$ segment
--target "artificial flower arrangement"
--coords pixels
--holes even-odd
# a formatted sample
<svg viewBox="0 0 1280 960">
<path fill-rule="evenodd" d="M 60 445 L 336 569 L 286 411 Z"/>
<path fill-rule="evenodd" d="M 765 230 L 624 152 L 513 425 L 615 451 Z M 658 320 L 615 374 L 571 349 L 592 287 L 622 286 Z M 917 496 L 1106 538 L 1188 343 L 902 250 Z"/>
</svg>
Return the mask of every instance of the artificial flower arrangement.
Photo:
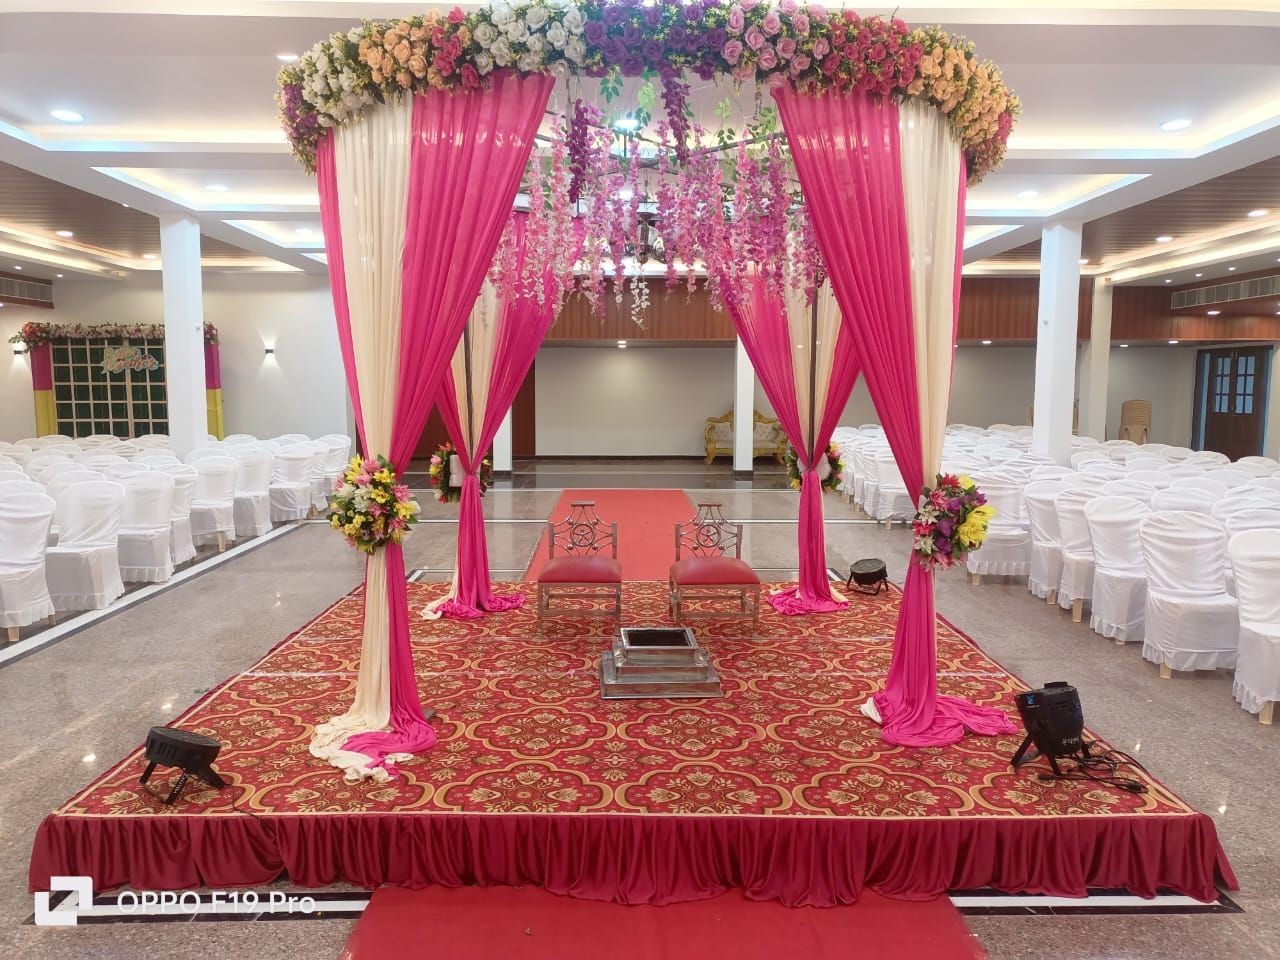
<svg viewBox="0 0 1280 960">
<path fill-rule="evenodd" d="M 164 336 L 164 324 L 55 324 L 36 322 L 29 322 L 22 325 L 18 332 L 9 338 L 10 343 L 24 343 L 28 350 L 56 341 L 85 339 L 163 340 Z M 212 323 L 204 322 L 204 339 L 207 344 L 218 344 L 218 330 Z"/>
<path fill-rule="evenodd" d="M 442 503 L 457 502 L 461 496 L 461 486 L 451 486 L 451 459 L 457 452 L 454 446 L 446 441 L 432 454 L 429 464 L 429 476 L 437 501 Z M 481 460 L 479 475 L 480 492 L 482 496 L 492 485 L 492 463 L 487 457 Z"/>
<path fill-rule="evenodd" d="M 978 60 L 970 43 L 937 27 L 912 29 L 899 18 L 863 17 L 849 9 L 830 11 L 818 3 L 711 0 L 644 4 L 631 0 L 499 0 L 466 13 L 459 8 L 396 20 L 371 21 L 321 42 L 279 73 L 279 99 L 284 128 L 302 165 L 313 171 L 318 140 L 326 128 L 349 121 L 371 105 L 407 90 L 482 88 L 496 69 L 601 77 L 612 87 L 620 87 L 619 77 L 654 73 L 664 82 L 663 98 L 678 154 L 683 157 L 688 133 L 686 69 L 703 81 L 721 78 L 767 85 L 788 83 L 803 89 L 859 90 L 883 97 L 918 97 L 941 111 L 965 152 L 971 185 L 1000 163 L 1020 104 L 991 62 Z"/>
<path fill-rule="evenodd" d="M 968 476 L 938 475 L 936 486 L 922 490 L 921 505 L 913 521 L 914 538 L 913 549 L 917 562 L 928 568 L 939 566 L 946 568 L 963 561 L 968 553 L 981 547 L 986 538 L 988 525 L 996 511 Z"/>
<path fill-rule="evenodd" d="M 401 543 L 412 525 L 418 522 L 419 505 L 413 498 L 407 485 L 399 483 L 390 463 L 380 455 L 373 459 L 352 457 L 342 477 L 334 481 L 334 492 L 330 500 L 330 525 L 344 534 L 349 544 L 369 556 L 388 543 Z"/>
<path fill-rule="evenodd" d="M 844 464 L 840 457 L 839 448 L 834 444 L 830 444 L 825 453 L 826 473 L 823 477 L 823 461 L 817 466 L 823 492 L 833 492 L 838 490 L 844 470 Z M 790 485 L 793 489 L 801 489 L 804 480 L 795 448 L 788 443 L 784 456 L 784 462 L 787 468 Z"/>
</svg>

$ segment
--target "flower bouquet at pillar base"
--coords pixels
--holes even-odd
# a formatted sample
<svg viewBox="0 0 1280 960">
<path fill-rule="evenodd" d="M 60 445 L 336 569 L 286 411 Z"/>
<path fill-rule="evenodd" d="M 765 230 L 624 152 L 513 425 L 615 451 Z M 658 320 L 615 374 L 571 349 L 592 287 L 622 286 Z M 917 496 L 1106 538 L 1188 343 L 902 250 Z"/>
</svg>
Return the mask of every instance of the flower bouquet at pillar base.
<svg viewBox="0 0 1280 960">
<path fill-rule="evenodd" d="M 817 468 L 823 492 L 833 492 L 838 490 L 843 474 L 844 468 L 839 449 L 835 444 L 830 444 L 825 452 L 825 456 L 819 461 Z M 791 488 L 799 490 L 802 486 L 803 477 L 797 453 L 794 447 L 788 443 L 784 456 Z"/>
<path fill-rule="evenodd" d="M 936 487 L 923 489 L 920 508 L 913 521 L 914 539 L 913 550 L 916 560 L 928 569 L 938 566 L 946 568 L 963 561 L 968 553 L 981 547 L 986 538 L 988 525 L 995 512 L 968 476 L 938 475 Z"/>
<path fill-rule="evenodd" d="M 429 474 L 430 482 L 438 502 L 444 503 L 455 502 L 461 499 L 461 481 L 455 486 L 452 482 L 452 472 L 455 466 L 453 459 L 458 453 L 450 442 L 444 442 L 430 457 Z M 481 460 L 478 478 L 481 496 L 492 486 L 492 463 L 487 457 Z"/>
<path fill-rule="evenodd" d="M 370 555 L 389 543 L 400 543 L 418 520 L 419 505 L 413 498 L 407 485 L 399 483 L 389 462 L 382 455 L 370 460 L 357 456 L 349 462 L 342 477 L 334 481 L 334 492 L 330 500 L 330 525 L 344 534 L 351 545 L 362 552 Z"/>
</svg>

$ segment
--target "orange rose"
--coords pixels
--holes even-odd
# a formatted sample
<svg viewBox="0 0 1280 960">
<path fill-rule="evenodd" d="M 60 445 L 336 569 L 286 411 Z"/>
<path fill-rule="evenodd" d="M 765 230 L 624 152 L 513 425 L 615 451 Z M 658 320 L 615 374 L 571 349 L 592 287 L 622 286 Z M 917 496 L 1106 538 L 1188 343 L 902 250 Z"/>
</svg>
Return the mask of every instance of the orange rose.
<svg viewBox="0 0 1280 960">
<path fill-rule="evenodd" d="M 396 79 L 399 85 L 403 88 L 408 88 L 412 85 L 413 77 L 411 73 L 405 69 L 396 74 Z"/>
<path fill-rule="evenodd" d="M 420 55 L 416 55 L 409 58 L 408 67 L 415 77 L 420 78 L 425 77 L 427 70 L 427 64 L 425 58 Z"/>
<path fill-rule="evenodd" d="M 392 52 L 396 60 L 399 64 L 403 65 L 407 64 L 412 54 L 411 48 L 408 41 L 403 40 L 397 44 Z"/>
</svg>

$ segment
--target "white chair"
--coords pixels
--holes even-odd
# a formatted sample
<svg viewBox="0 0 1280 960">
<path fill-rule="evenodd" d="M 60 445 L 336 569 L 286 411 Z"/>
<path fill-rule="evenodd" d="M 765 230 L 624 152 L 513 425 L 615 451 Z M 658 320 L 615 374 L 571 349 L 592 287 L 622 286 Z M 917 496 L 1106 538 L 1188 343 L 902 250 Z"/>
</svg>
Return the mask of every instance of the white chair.
<svg viewBox="0 0 1280 960">
<path fill-rule="evenodd" d="M 884 521 L 890 528 L 895 520 L 910 520 L 916 513 L 916 499 L 908 492 L 893 455 L 891 451 L 882 451 L 876 455 L 875 462 L 878 484 L 877 501 L 874 516 L 879 521 Z"/>
<path fill-rule="evenodd" d="M 344 472 L 350 457 L 352 442 L 350 436 L 335 434 L 328 434 L 319 438 L 317 442 L 325 444 L 327 452 L 325 459 L 325 472 L 328 483 L 325 492 L 325 502 L 322 509 L 327 509 L 329 496 L 332 492 L 332 485 Z M 853 474 L 851 458 L 844 460 L 850 468 L 845 473 Z M 841 445 L 843 459 L 845 449 L 849 447 L 850 440 Z M 844 477 L 842 483 L 850 482 L 850 477 Z"/>
<path fill-rule="evenodd" d="M 144 435 L 134 438 L 133 442 L 135 446 L 150 450 L 157 450 L 168 449 L 170 442 L 170 438 L 164 434 L 153 433 Z"/>
<path fill-rule="evenodd" d="M 1167 460 L 1175 462 L 1184 462 L 1196 452 L 1187 447 L 1179 446 L 1169 446 L 1160 454 Z"/>
<path fill-rule="evenodd" d="M 1105 463 L 1110 463 L 1109 457 L 1099 448 L 1088 448 L 1072 453 L 1070 457 L 1070 462 L 1073 469 L 1080 470 L 1084 464 L 1092 462 Z"/>
<path fill-rule="evenodd" d="M 73 472 L 83 469 L 85 465 L 71 460 L 43 460 L 35 461 L 29 465 L 26 472 L 35 480 L 43 484 L 47 484 L 59 474 Z"/>
<path fill-rule="evenodd" d="M 54 500 L 43 493 L 31 492 L 0 494 L 0 624 L 6 628 L 7 641 L 18 641 L 20 628 L 53 616 L 55 611 L 46 582 L 45 561 L 49 531 L 55 508 Z"/>
<path fill-rule="evenodd" d="M 859 443 L 855 450 L 854 469 L 855 474 L 854 485 L 854 500 L 868 516 L 874 516 L 875 505 L 878 491 L 878 475 L 876 471 L 875 460 L 876 448 L 867 440 Z"/>
<path fill-rule="evenodd" d="M 269 487 L 270 519 L 274 522 L 285 522 L 303 519 L 309 515 L 312 506 L 311 469 L 315 454 L 309 444 L 294 444 L 275 454 L 272 479 Z"/>
<path fill-rule="evenodd" d="M 231 455 L 231 450 L 225 445 L 219 446 L 208 446 L 192 450 L 183 460 L 189 465 L 193 465 L 200 459 L 220 457 L 227 457 Z"/>
<path fill-rule="evenodd" d="M 309 473 L 311 485 L 311 504 L 312 512 L 321 512 L 328 509 L 328 497 L 332 490 L 332 478 L 328 472 L 329 448 L 327 443 L 320 441 L 311 441 L 309 445 L 313 452 L 313 458 Z"/>
<path fill-rule="evenodd" d="M 1263 467 L 1273 472 L 1280 471 L 1280 461 L 1266 456 L 1247 456 L 1241 458 L 1235 462 L 1235 467 L 1244 468 L 1250 466 L 1258 466 Z"/>
<path fill-rule="evenodd" d="M 124 593 L 118 558 L 118 534 L 123 510 L 124 490 L 119 483 L 102 479 L 77 483 L 64 493 L 59 544 L 48 549 L 46 560 L 46 577 L 55 609 L 59 611 L 91 610 L 104 608 Z"/>
<path fill-rule="evenodd" d="M 1181 478 L 1177 480 L 1177 486 L 1185 490 L 1191 490 L 1202 491 L 1206 500 L 1211 502 L 1226 495 L 1228 486 L 1205 476 Z"/>
<path fill-rule="evenodd" d="M 1029 481 L 1059 479 L 1075 473 L 1072 469 L 1060 466 L 1047 464 L 1042 464 L 1032 468 L 1029 477 Z"/>
<path fill-rule="evenodd" d="M 1273 721 L 1275 702 L 1280 699 L 1280 554 L 1280 540 L 1275 533 L 1265 530 L 1251 530 L 1234 535 L 1229 542 L 1230 557 L 1235 576 L 1239 615 L 1238 654 L 1233 693 L 1244 709 L 1257 714 L 1262 723 L 1269 724 Z"/>
<path fill-rule="evenodd" d="M 1087 461 L 1082 463 L 1078 469 L 1081 474 L 1093 476 L 1099 476 L 1107 480 L 1119 479 L 1127 475 L 1127 469 L 1123 464 L 1108 460 L 1109 461 Z"/>
<path fill-rule="evenodd" d="M 1255 496 L 1244 492 L 1238 496 L 1229 496 L 1213 504 L 1209 512 L 1211 516 L 1224 524 L 1227 517 L 1238 513 L 1271 510 L 1280 512 L 1280 495 L 1270 496 L 1260 490 Z"/>
<path fill-rule="evenodd" d="M 1098 634 L 1122 643 L 1142 640 L 1146 598 L 1146 569 L 1140 541 L 1140 525 L 1148 507 L 1136 498 L 1103 495 L 1085 504 L 1085 516 L 1088 524 L 1094 556 L 1094 572 L 1090 627 Z"/>
<path fill-rule="evenodd" d="M 1101 488 L 1100 495 L 1106 497 L 1127 497 L 1141 502 L 1145 507 L 1150 504 L 1152 498 L 1157 491 L 1156 487 L 1139 481 L 1133 480 L 1131 476 L 1121 479 L 1110 481 Z"/>
<path fill-rule="evenodd" d="M 231 434 L 224 438 L 223 443 L 230 445 L 253 445 L 258 443 L 258 439 L 252 435 L 244 434 Z"/>
<path fill-rule="evenodd" d="M 274 439 L 280 441 L 286 445 L 290 445 L 309 442 L 310 438 L 307 435 L 295 433 L 280 435 Z"/>
<path fill-rule="evenodd" d="M 47 489 L 42 485 L 24 475 L 7 475 L 0 479 L 0 497 L 13 496 L 31 493 L 47 494 Z"/>
<path fill-rule="evenodd" d="M 1237 601 L 1226 592 L 1226 535 L 1222 526 L 1205 515 L 1187 512 L 1150 513 L 1141 523 L 1140 536 L 1148 577 L 1143 658 L 1160 666 L 1161 677 L 1168 678 L 1176 671 L 1235 667 L 1238 645 Z"/>
<path fill-rule="evenodd" d="M 1230 538 L 1239 533 L 1251 530 L 1273 530 L 1280 531 L 1280 511 L 1274 507 L 1269 506 L 1265 508 L 1244 510 L 1228 514 L 1221 519 Z"/>
<path fill-rule="evenodd" d="M 190 530 L 194 544 L 217 542 L 219 552 L 225 551 L 227 541 L 235 539 L 234 502 L 237 462 L 229 456 L 212 456 L 197 459 L 192 465 L 196 469 L 197 477 L 190 510 Z"/>
<path fill-rule="evenodd" d="M 121 578 L 126 582 L 166 582 L 174 570 L 170 547 L 170 517 L 175 486 L 174 477 L 155 470 L 121 479 L 125 494 L 118 546 Z"/>
<path fill-rule="evenodd" d="M 1184 511 L 1196 513 L 1207 513 L 1213 501 L 1212 497 L 1204 489 L 1184 488 L 1181 483 L 1156 492 L 1150 503 L 1152 510 L 1161 512 L 1176 511 Z"/>
<path fill-rule="evenodd" d="M 162 465 L 159 469 L 174 478 L 174 493 L 172 501 L 170 517 L 170 550 L 171 558 L 175 566 L 185 563 L 195 558 L 197 553 L 192 537 L 190 518 L 193 498 L 198 476 L 196 468 L 180 463 Z"/>
<path fill-rule="evenodd" d="M 109 479 L 121 480 L 151 472 L 151 467 L 146 463 L 128 462 L 123 464 L 109 464 L 102 468 L 102 473 Z"/>
<path fill-rule="evenodd" d="M 1144 483 L 1158 490 L 1167 488 L 1173 484 L 1174 480 L 1167 472 L 1159 470 L 1135 470 L 1128 475 L 1127 479 L 1134 482 Z"/>
<path fill-rule="evenodd" d="M 270 531 L 272 527 L 270 511 L 270 486 L 272 477 L 273 457 L 268 451 L 242 444 L 234 446 L 232 452 L 237 464 L 237 471 L 234 498 L 234 525 L 237 539 L 260 536 Z"/>
<path fill-rule="evenodd" d="M 1055 604 L 1062 568 L 1061 538 L 1055 499 L 1065 488 L 1059 480 L 1038 480 L 1030 483 L 1022 491 L 1028 516 L 1031 536 L 1031 564 L 1028 576 L 1028 589 L 1033 595 Z"/>
<path fill-rule="evenodd" d="M 1068 488 L 1060 492 L 1055 501 L 1057 509 L 1062 548 L 1062 573 L 1058 588 L 1057 601 L 1061 608 L 1071 610 L 1073 622 L 1082 622 L 1084 604 L 1091 599 L 1094 567 L 1091 537 L 1084 511 L 1087 503 L 1099 496 L 1095 490 Z"/>
<path fill-rule="evenodd" d="M 1160 457 L 1146 455 L 1145 452 L 1135 456 L 1131 454 L 1125 462 L 1126 468 L 1132 473 L 1136 471 L 1158 471 L 1167 467 L 1169 462 Z"/>
<path fill-rule="evenodd" d="M 1022 486 L 1015 481 L 988 476 L 974 480 L 996 512 L 989 523 L 987 537 L 981 548 L 968 554 L 966 558 L 966 567 L 974 584 L 979 584 L 983 575 L 1025 577 L 1031 572 L 1031 535 L 1024 513 Z"/>
<path fill-rule="evenodd" d="M 104 479 L 102 474 L 79 465 L 76 470 L 60 473 L 52 479 L 45 485 L 44 490 L 58 505 L 50 532 L 50 543 L 54 545 L 59 539 L 65 500 L 64 495 L 66 490 L 78 483 Z"/>
<path fill-rule="evenodd" d="M 1229 489 L 1246 485 L 1254 479 L 1254 475 L 1244 470 L 1227 467 L 1211 468 L 1204 476 L 1208 479 L 1220 483 Z"/>
<path fill-rule="evenodd" d="M 181 463 L 181 460 L 174 454 L 168 450 L 154 449 L 149 450 L 145 450 L 136 457 L 133 462 L 140 464 L 146 464 L 155 469 L 157 464 Z"/>
<path fill-rule="evenodd" d="M 1185 458 L 1185 462 L 1189 464 L 1211 467 L 1220 465 L 1225 466 L 1230 463 L 1230 458 L 1220 452 L 1214 451 L 1195 451 Z"/>
</svg>

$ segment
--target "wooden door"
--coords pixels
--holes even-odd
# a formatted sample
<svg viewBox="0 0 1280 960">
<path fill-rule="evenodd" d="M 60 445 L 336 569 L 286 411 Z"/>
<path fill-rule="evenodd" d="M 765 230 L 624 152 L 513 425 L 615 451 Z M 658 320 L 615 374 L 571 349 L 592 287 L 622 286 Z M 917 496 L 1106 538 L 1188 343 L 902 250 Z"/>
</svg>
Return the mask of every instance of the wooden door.
<svg viewBox="0 0 1280 960">
<path fill-rule="evenodd" d="M 429 458 L 449 437 L 441 414 L 437 406 L 433 406 L 414 454 L 415 458 Z"/>
<path fill-rule="evenodd" d="M 528 459 L 536 456 L 535 363 L 531 365 L 512 406 L 512 459 Z"/>
<path fill-rule="evenodd" d="M 1260 454 L 1264 435 L 1268 372 L 1270 364 L 1270 346 L 1213 349 L 1202 352 L 1200 392 L 1202 397 L 1201 409 L 1203 413 L 1202 449 L 1219 451 L 1233 459 Z"/>
</svg>

